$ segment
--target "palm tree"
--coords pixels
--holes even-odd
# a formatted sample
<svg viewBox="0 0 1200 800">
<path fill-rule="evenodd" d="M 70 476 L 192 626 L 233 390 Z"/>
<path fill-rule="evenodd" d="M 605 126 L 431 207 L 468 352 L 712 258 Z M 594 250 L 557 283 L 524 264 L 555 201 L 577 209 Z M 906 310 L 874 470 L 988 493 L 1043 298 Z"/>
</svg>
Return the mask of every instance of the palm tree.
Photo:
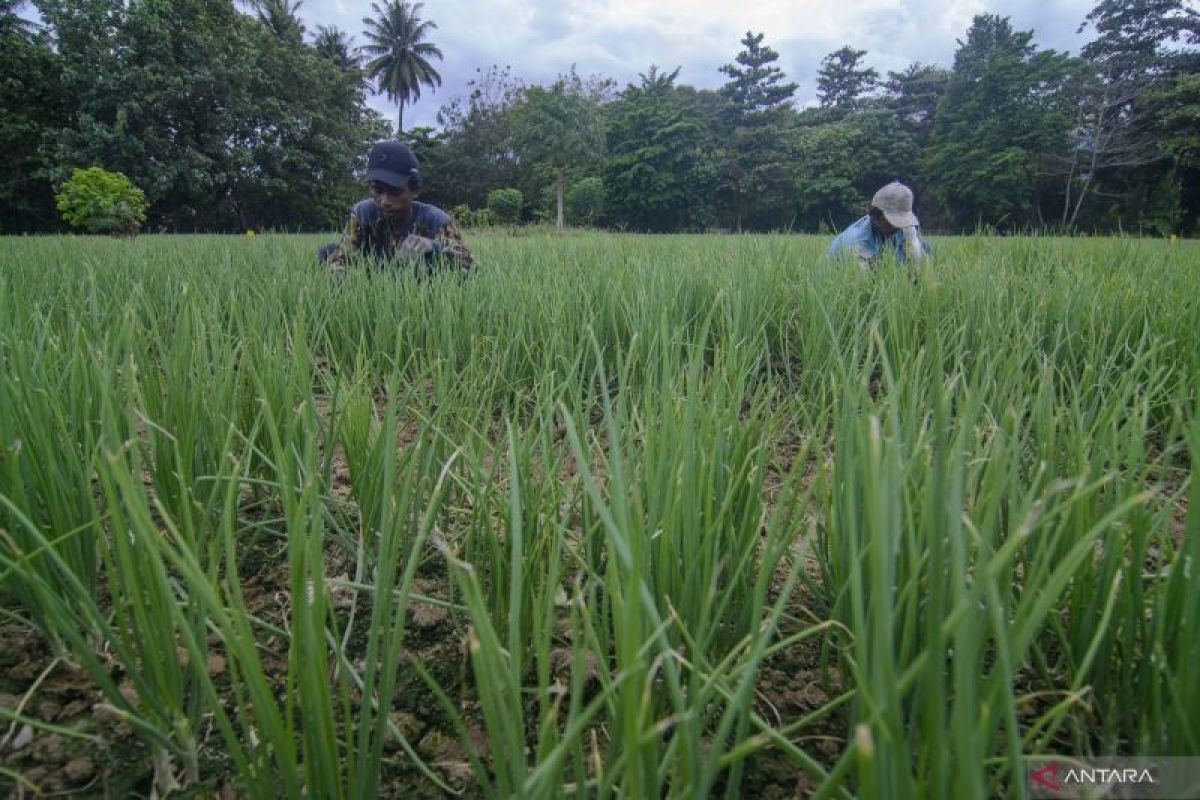
<svg viewBox="0 0 1200 800">
<path fill-rule="evenodd" d="M 367 43 L 360 48 L 371 59 L 366 65 L 366 73 L 376 84 L 378 92 L 386 93 L 387 97 L 399 106 L 397 136 L 403 131 L 403 113 L 405 105 L 419 99 L 422 84 L 432 87 L 441 85 L 441 77 L 430 63 L 430 59 L 442 60 L 442 51 L 435 45 L 426 40 L 428 33 L 437 27 L 434 22 L 421 20 L 419 13 L 424 5 L 418 2 L 410 5 L 404 0 L 389 0 L 382 9 L 378 3 L 371 3 L 375 18 L 367 17 L 363 19 Z"/>
<path fill-rule="evenodd" d="M 319 25 L 313 39 L 313 48 L 319 56 L 346 70 L 360 68 L 360 59 L 353 45 L 353 39 L 335 26 Z"/>
<path fill-rule="evenodd" d="M 250 0 L 249 4 L 256 12 L 258 20 L 281 40 L 289 40 L 297 41 L 302 39 L 305 28 L 299 17 L 299 10 L 304 0 Z"/>
<path fill-rule="evenodd" d="M 0 0 L 0 35 L 6 35 L 10 33 L 28 37 L 38 29 L 37 25 L 19 16 L 19 12 L 27 4 L 26 0 Z"/>
</svg>

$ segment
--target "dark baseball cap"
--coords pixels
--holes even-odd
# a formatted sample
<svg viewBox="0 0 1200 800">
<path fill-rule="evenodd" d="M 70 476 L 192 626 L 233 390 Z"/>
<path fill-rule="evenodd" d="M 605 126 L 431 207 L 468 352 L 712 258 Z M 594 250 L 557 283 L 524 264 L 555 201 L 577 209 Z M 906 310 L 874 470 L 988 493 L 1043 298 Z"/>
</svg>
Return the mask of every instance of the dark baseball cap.
<svg viewBox="0 0 1200 800">
<path fill-rule="evenodd" d="M 419 178 L 418 161 L 410 148 L 401 142 L 388 140 L 375 143 L 369 150 L 367 176 L 368 180 L 381 182 L 396 188 L 402 188 L 409 185 L 410 178 Z"/>
</svg>

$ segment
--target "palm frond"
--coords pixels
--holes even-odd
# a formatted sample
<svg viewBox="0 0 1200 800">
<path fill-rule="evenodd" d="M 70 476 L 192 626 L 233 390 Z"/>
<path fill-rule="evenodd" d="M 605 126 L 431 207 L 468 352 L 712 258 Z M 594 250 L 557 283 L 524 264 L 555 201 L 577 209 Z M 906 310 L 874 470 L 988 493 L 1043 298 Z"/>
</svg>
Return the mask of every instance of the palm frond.
<svg viewBox="0 0 1200 800">
<path fill-rule="evenodd" d="M 377 93 L 381 93 L 400 105 L 401 115 L 405 104 L 420 98 L 422 86 L 435 87 L 441 85 L 441 77 L 430 63 L 431 59 L 441 60 L 443 55 L 439 47 L 426 40 L 429 33 L 437 28 L 436 23 L 419 18 L 423 3 L 410 4 L 402 0 L 390 0 L 381 6 L 378 2 L 371 3 L 374 16 L 363 18 L 365 43 L 358 50 L 370 58 L 364 68 L 369 79 L 374 83 Z"/>
</svg>

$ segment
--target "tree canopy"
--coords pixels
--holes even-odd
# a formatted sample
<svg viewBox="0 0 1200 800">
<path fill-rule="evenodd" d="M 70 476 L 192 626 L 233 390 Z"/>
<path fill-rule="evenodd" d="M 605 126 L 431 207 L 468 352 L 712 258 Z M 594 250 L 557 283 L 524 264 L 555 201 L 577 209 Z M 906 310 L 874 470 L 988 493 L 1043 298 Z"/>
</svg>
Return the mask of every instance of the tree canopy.
<svg viewBox="0 0 1200 800">
<path fill-rule="evenodd" d="M 556 225 L 561 230 L 564 220 L 565 175 L 568 169 L 600 162 L 604 146 L 604 136 L 596 104 L 580 92 L 572 91 L 566 80 L 561 78 L 548 88 L 530 87 L 526 92 L 523 101 L 515 110 L 515 138 L 519 151 L 533 165 L 542 165 L 553 172 L 555 181 L 556 207 Z"/>
<path fill-rule="evenodd" d="M 881 76 L 869 52 L 850 42 L 821 58 L 776 50 L 769 31 L 747 31 L 706 76 L 687 75 L 710 89 L 689 85 L 678 70 L 651 66 L 622 89 L 607 75 L 581 75 L 574 64 L 551 82 L 529 82 L 505 65 L 479 65 L 465 93 L 441 101 L 436 124 L 403 130 L 405 110 L 441 83 L 439 29 L 420 2 L 378 0 L 359 32 L 306 24 L 304 0 L 2 0 L 0 18 L 0 232 L 62 230 L 53 197 L 74 170 L 98 167 L 125 175 L 147 195 L 146 230 L 333 229 L 363 192 L 364 155 L 372 142 L 392 135 L 408 143 L 421 161 L 424 199 L 447 208 L 484 209 L 493 189 L 514 189 L 522 196 L 521 219 L 573 220 L 633 230 L 825 230 L 842 227 L 863 213 L 876 188 L 896 178 L 913 187 L 919 216 L 927 228 L 1197 233 L 1200 223 L 1200 18 L 1190 0 L 1099 0 L 1079 25 L 1091 37 L 1076 56 L 1039 46 L 1035 31 L 1019 29 L 1006 17 L 983 13 L 962 33 L 951 65 L 915 63 Z M 373 90 L 397 104 L 394 129 L 366 104 Z M 806 97 L 784 67 L 816 74 Z M 38 11 L 37 25 L 21 15 Z"/>
<path fill-rule="evenodd" d="M 1039 50 L 1033 43 L 1033 31 L 1016 31 L 1007 18 L 987 14 L 976 16 L 965 40 L 960 40 L 951 75 L 937 109 L 930 145 L 925 155 L 925 172 L 936 177 L 934 191 L 959 227 L 968 228 L 978 223 L 1009 226 L 1028 223 L 1036 212 L 1037 173 L 1040 158 L 1062 147 L 1071 119 L 1059 101 L 1059 91 L 1068 79 L 1072 61 L 1065 55 L 1052 50 Z"/>
<path fill-rule="evenodd" d="M 874 90 L 879 81 L 879 74 L 875 69 L 863 66 L 862 61 L 867 54 L 866 50 L 856 50 L 848 45 L 829 54 L 822 61 L 817 82 L 817 93 L 822 107 L 851 108 L 857 105 L 862 98 Z"/>
</svg>

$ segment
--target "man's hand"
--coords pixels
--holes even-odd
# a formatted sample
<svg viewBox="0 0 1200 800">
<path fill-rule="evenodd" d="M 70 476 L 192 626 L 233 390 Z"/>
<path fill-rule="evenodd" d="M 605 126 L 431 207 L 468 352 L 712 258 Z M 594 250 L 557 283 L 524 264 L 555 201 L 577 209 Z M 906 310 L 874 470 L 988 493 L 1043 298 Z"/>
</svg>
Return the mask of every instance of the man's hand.
<svg viewBox="0 0 1200 800">
<path fill-rule="evenodd" d="M 925 255 L 923 245 L 919 237 L 918 230 L 916 226 L 904 228 L 905 251 L 906 259 L 912 263 L 918 263 Z"/>
<path fill-rule="evenodd" d="M 408 236 L 402 243 L 399 248 L 399 253 L 406 257 L 417 258 L 422 257 L 434 250 L 434 241 L 431 239 L 413 234 Z"/>
</svg>

